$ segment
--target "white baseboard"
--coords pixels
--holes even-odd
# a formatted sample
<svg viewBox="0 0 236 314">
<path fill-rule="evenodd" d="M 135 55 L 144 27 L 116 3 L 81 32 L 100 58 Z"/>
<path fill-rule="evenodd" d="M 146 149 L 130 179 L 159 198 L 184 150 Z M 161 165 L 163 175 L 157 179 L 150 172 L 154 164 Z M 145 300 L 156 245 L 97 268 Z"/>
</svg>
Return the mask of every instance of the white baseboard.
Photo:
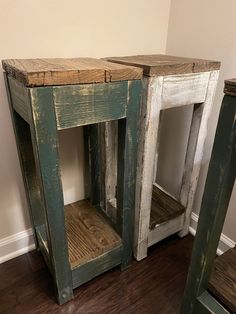
<svg viewBox="0 0 236 314">
<path fill-rule="evenodd" d="M 217 251 L 217 255 L 221 255 L 222 254 L 229 249 L 234 247 L 235 246 L 235 242 L 222 233 L 220 239 Z M 197 214 L 193 213 L 191 215 L 191 221 L 189 229 L 189 232 L 194 236 L 195 236 L 197 227 L 198 220 L 199 216 Z"/>
<path fill-rule="evenodd" d="M 26 253 L 34 249 L 35 249 L 35 247 L 32 229 L 28 229 L 12 235 L 2 239 L 0 239 L 0 264 L 16 257 Z"/>
</svg>

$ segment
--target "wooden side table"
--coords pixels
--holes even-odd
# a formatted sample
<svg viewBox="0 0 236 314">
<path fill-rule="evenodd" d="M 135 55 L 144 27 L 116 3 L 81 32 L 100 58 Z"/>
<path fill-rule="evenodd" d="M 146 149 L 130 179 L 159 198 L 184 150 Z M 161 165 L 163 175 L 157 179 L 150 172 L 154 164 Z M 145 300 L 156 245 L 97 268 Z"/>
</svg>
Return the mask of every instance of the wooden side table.
<svg viewBox="0 0 236 314">
<path fill-rule="evenodd" d="M 143 88 L 142 109 L 139 140 L 138 165 L 136 195 L 135 229 L 134 246 L 134 253 L 137 261 L 146 257 L 148 247 L 168 236 L 178 231 L 181 237 L 188 233 L 194 196 L 196 190 L 205 140 L 207 132 L 207 124 L 211 109 L 220 66 L 220 62 L 205 60 L 184 58 L 162 55 L 142 55 L 138 56 L 105 58 L 108 60 L 120 64 L 131 65 L 142 68 L 144 72 Z M 158 156 L 158 147 L 160 118 L 162 110 L 189 105 L 194 105 L 190 131 L 185 159 L 181 185 L 179 195 L 177 199 L 156 183 L 156 167 Z M 107 174 L 106 178 L 110 178 L 109 154 L 111 155 L 109 147 L 111 141 L 108 135 L 107 142 Z M 111 186 L 106 194 L 108 199 L 114 204 L 111 193 L 113 184 L 109 182 Z"/>
<path fill-rule="evenodd" d="M 236 168 L 236 79 L 225 81 L 225 95 L 223 99 L 216 132 L 204 193 L 202 201 L 198 225 L 192 255 L 191 261 L 182 307 L 181 313 L 187 314 L 196 313 L 236 313 L 236 253 L 234 249 L 228 251 L 216 259 L 216 270 L 213 274 L 209 287 L 209 282 L 213 268 L 217 249 L 233 187 L 235 182 Z M 213 296 L 216 295 L 217 299 Z"/>
<path fill-rule="evenodd" d="M 132 254 L 133 220 L 135 189 L 137 138 L 137 127 L 139 116 L 139 110 L 142 70 L 132 67 L 114 64 L 100 60 L 85 58 L 78 59 L 47 59 L 7 60 L 3 61 L 6 83 L 9 94 L 9 101 L 22 169 L 35 236 L 36 244 L 40 249 L 53 276 L 57 294 L 58 302 L 61 304 L 73 298 L 73 289 L 113 267 L 119 265 L 123 268 L 129 264 Z M 90 198 L 64 206 L 60 172 L 60 162 L 58 152 L 58 131 L 79 126 L 85 126 L 85 134 L 87 151 L 89 155 L 87 159 L 90 166 Z M 115 223 L 111 224 L 100 207 L 101 174 L 100 169 L 97 124 L 112 120 L 118 120 L 119 139 L 118 144 L 118 159 L 117 198 L 118 215 Z"/>
</svg>

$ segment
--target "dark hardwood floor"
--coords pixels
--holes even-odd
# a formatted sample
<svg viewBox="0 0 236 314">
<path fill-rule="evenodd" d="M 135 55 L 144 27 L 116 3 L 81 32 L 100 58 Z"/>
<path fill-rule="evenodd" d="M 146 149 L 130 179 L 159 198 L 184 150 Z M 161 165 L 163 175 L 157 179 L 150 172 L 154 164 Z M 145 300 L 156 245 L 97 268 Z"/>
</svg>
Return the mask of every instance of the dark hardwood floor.
<svg viewBox="0 0 236 314">
<path fill-rule="evenodd" d="M 172 314 L 179 313 L 180 306 L 185 284 L 192 246 L 193 241 L 193 237 L 189 235 L 182 239 L 175 236 L 171 237 L 149 249 L 149 253 L 148 258 L 140 262 L 133 261 L 131 265 L 126 271 L 120 272 L 119 268 L 114 269 L 100 276 L 86 284 L 74 290 L 74 299 L 63 306 L 58 306 L 55 302 L 51 277 L 41 257 L 40 253 L 34 251 L 9 261 L 0 265 L 0 313 L 14 314 L 15 313 L 64 313 L 68 314 L 73 313 L 119 313 Z"/>
</svg>

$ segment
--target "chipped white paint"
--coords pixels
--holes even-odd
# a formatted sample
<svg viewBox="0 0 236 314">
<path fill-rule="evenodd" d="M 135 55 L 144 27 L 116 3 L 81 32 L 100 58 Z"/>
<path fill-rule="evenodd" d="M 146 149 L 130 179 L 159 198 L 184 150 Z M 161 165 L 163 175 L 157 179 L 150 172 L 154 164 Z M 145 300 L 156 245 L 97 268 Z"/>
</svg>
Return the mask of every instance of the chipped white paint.
<svg viewBox="0 0 236 314">
<path fill-rule="evenodd" d="M 173 75 L 164 77 L 163 85 L 162 98 L 162 109 L 172 108 L 174 107 L 187 105 L 197 103 L 202 103 L 205 101 L 210 72 L 204 72 L 202 73 L 194 73 L 182 75 Z"/>
<path fill-rule="evenodd" d="M 141 118 L 140 121 L 140 133 L 139 142 L 138 161 L 136 185 L 136 194 L 135 217 L 134 244 L 134 256 L 139 260 L 147 256 L 148 240 L 151 206 L 152 193 L 153 175 L 155 168 L 156 145 L 157 145 L 159 119 L 161 107 L 161 101 L 163 81 L 163 77 L 157 77 L 145 78 L 144 81 Z"/>
<path fill-rule="evenodd" d="M 144 99 L 143 105 L 147 111 L 145 123 L 140 126 L 145 134 L 143 140 L 143 148 L 140 148 L 138 163 L 138 173 L 141 172 L 138 177 L 137 181 L 136 200 L 136 214 L 134 248 L 135 257 L 139 260 L 143 258 L 147 255 L 147 247 L 176 232 L 181 231 L 180 235 L 186 234 L 189 227 L 193 199 L 196 189 L 202 156 L 203 150 L 203 145 L 207 131 L 206 126 L 209 116 L 218 77 L 218 71 L 161 77 L 162 85 L 161 89 L 157 84 L 156 89 L 157 98 L 153 97 L 146 100 Z M 191 130 L 189 145 L 186 158 L 184 177 L 190 177 L 191 180 L 185 184 L 187 192 L 186 213 L 164 224 L 158 225 L 153 231 L 149 231 L 153 177 L 153 172 L 155 168 L 155 150 L 158 137 L 158 120 L 153 126 L 153 122 L 159 114 L 160 109 L 192 104 L 202 102 L 202 105 L 196 105 L 197 109 L 193 118 L 193 124 Z M 147 83 L 147 94 L 154 93 L 152 79 Z"/>
<path fill-rule="evenodd" d="M 171 220 L 158 225 L 157 225 L 155 229 L 149 231 L 148 238 L 148 247 L 156 243 L 173 234 L 181 230 L 183 225 L 184 218 L 184 214 L 181 215 Z"/>
<path fill-rule="evenodd" d="M 117 171 L 118 137 L 118 125 L 117 121 L 110 121 L 106 122 L 100 126 L 101 131 L 102 143 L 101 147 L 102 151 L 102 158 L 103 166 L 102 164 L 103 172 L 103 178 L 104 196 L 103 195 L 105 209 L 108 215 L 114 216 L 114 210 L 110 210 L 110 208 L 116 207 L 116 195 L 117 175 Z"/>
<path fill-rule="evenodd" d="M 207 132 L 207 122 L 210 114 L 219 71 L 214 71 L 210 72 L 195 73 L 179 75 L 152 77 L 145 77 L 143 81 L 143 94 L 139 134 L 138 161 L 136 187 L 135 223 L 134 238 L 134 254 L 137 260 L 141 260 L 147 256 L 147 251 L 148 247 L 170 235 L 177 232 L 182 236 L 188 233 L 193 201 L 196 189 L 203 152 L 203 147 Z M 155 178 L 156 169 L 156 165 L 158 157 L 158 131 L 160 127 L 161 110 L 174 107 L 193 104 L 196 103 L 193 115 L 186 156 L 185 165 L 181 189 L 180 201 L 186 208 L 186 212 L 180 216 L 169 221 L 156 226 L 154 230 L 149 229 L 151 209 L 152 190 Z M 106 198 L 112 200 L 115 196 L 115 181 L 114 183 L 116 158 L 113 154 L 112 160 L 106 165 L 106 180 L 109 184 L 106 193 Z M 106 149 L 106 153 L 105 160 L 109 160 L 114 152 L 114 147 L 118 144 L 114 141 L 109 143 Z M 107 137 L 106 141 L 110 141 L 112 132 L 110 126 L 108 125 Z"/>
<path fill-rule="evenodd" d="M 195 125 L 191 126 L 190 136 L 188 146 L 182 185 L 180 196 L 181 202 L 182 204 L 186 204 L 185 220 L 183 228 L 179 234 L 180 236 L 184 236 L 188 233 L 189 229 L 192 209 L 193 203 L 198 181 L 201 165 L 201 161 L 203 156 L 204 146 L 205 141 L 207 134 L 207 128 L 208 122 L 212 108 L 215 92 L 219 75 L 219 71 L 212 71 L 210 74 L 207 90 L 207 93 L 205 101 L 202 105 L 202 114 L 200 119 L 200 123 L 196 123 Z M 196 120 L 200 118 L 196 117 L 192 118 Z M 191 151 L 195 151 L 192 157 Z M 193 144 L 196 142 L 196 145 Z"/>
</svg>

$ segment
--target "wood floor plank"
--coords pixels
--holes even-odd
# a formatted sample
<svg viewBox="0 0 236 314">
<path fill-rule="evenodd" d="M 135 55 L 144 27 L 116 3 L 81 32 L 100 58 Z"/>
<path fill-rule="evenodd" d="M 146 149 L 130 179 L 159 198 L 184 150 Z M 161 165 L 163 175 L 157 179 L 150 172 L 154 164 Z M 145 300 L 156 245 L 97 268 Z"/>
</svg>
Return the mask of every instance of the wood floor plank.
<svg viewBox="0 0 236 314">
<path fill-rule="evenodd" d="M 62 306 L 58 306 L 55 301 L 52 280 L 48 271 L 45 265 L 37 271 L 33 271 L 30 266 L 27 273 L 22 268 L 22 276 L 14 279 L 15 274 L 10 271 L 4 264 L 0 265 L 0 275 L 4 269 L 6 272 L 3 279 L 5 288 L 0 291 L 0 314 L 17 314 L 21 313 L 28 314 L 42 314 L 46 313 L 61 314 L 86 314 L 109 313 L 119 314 L 123 313 L 128 314 L 134 313 L 143 314 L 179 314 L 180 308 L 191 252 L 193 237 L 189 235 L 183 239 L 173 236 L 156 245 L 149 249 L 149 253 L 147 258 L 141 262 L 133 261 L 131 265 L 127 270 L 122 272 L 117 268 L 110 271 L 96 278 L 74 290 L 74 299 Z M 12 261 L 12 267 L 19 268 L 18 272 L 20 272 L 21 262 L 19 257 Z M 36 260 L 31 262 L 37 266 L 38 254 L 32 254 L 31 258 Z"/>
<path fill-rule="evenodd" d="M 11 260 L 0 265 L 0 292 L 8 286 L 18 281 L 27 274 L 31 272 L 29 263 L 28 262 L 27 255 L 23 255 L 17 258 L 17 268 L 16 265 L 15 259 Z M 8 275 L 11 274 L 11 276 Z"/>
</svg>

